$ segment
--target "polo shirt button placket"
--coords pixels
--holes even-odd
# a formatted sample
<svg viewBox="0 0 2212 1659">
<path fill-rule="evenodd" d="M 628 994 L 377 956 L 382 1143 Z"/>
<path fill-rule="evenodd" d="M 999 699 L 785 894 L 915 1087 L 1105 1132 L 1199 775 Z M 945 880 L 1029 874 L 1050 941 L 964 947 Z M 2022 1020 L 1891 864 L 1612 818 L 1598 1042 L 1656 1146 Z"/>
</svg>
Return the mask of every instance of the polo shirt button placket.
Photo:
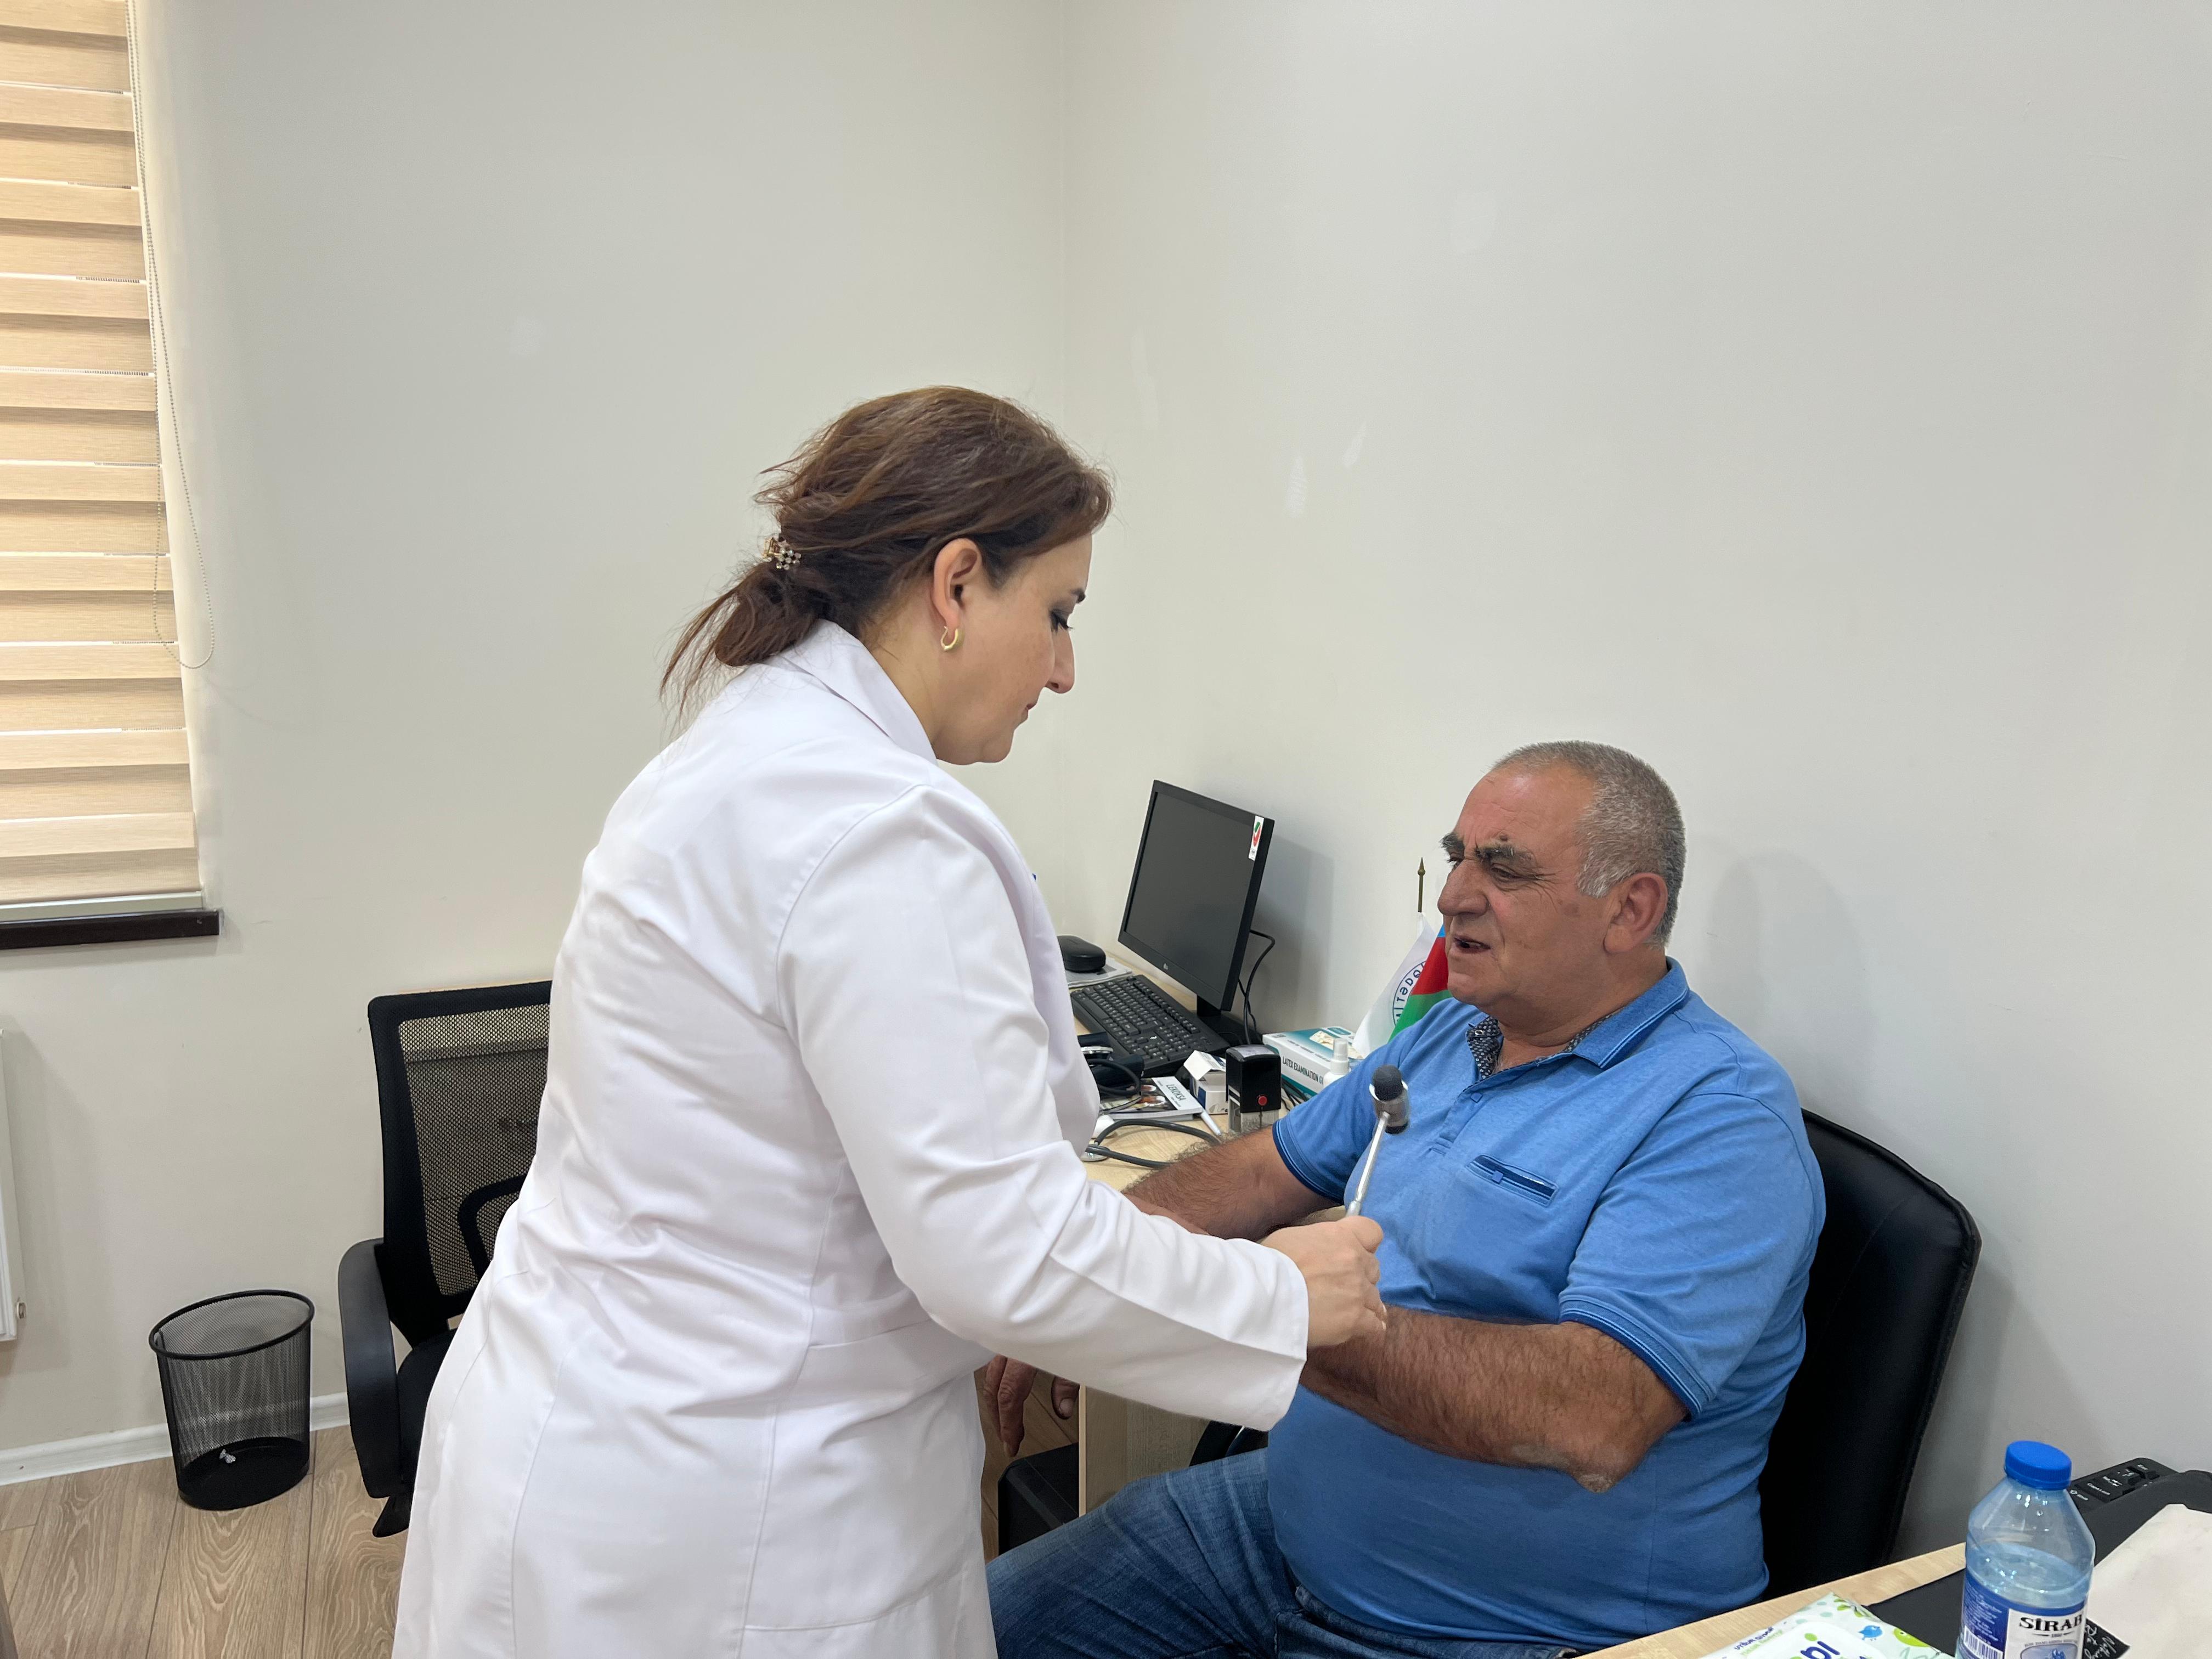
<svg viewBox="0 0 2212 1659">
<path fill-rule="evenodd" d="M 1486 1091 L 1483 1085 L 1489 1080 L 1478 1078 L 1463 1088 L 1455 1101 L 1451 1111 L 1451 1121 L 1447 1130 L 1431 1143 L 1430 1150 L 1439 1156 L 1449 1152 L 1482 1109 Z"/>
</svg>

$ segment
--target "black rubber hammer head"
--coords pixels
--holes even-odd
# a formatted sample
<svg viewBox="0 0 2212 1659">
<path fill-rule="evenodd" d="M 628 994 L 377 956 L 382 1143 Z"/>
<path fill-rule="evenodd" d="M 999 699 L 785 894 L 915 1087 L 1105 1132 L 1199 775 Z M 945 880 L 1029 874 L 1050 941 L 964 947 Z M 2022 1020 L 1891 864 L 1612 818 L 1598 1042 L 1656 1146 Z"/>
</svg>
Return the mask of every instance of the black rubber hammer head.
<svg viewBox="0 0 2212 1659">
<path fill-rule="evenodd" d="M 1402 1074 L 1395 1066 L 1385 1065 L 1376 1069 L 1370 1080 L 1370 1091 L 1375 1111 L 1388 1133 L 1395 1134 L 1404 1130 L 1409 1122 L 1410 1099 Z"/>
</svg>

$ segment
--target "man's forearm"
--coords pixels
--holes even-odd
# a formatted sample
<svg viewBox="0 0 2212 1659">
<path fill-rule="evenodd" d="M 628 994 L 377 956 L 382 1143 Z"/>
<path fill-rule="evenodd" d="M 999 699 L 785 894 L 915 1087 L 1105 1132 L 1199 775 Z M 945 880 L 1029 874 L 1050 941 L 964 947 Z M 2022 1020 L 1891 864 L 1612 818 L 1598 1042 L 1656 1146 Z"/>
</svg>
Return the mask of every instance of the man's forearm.
<svg viewBox="0 0 2212 1659">
<path fill-rule="evenodd" d="M 1473 1461 L 1560 1470 L 1595 1492 L 1604 1491 L 1632 1471 L 1654 1443 L 1683 1415 L 1680 1404 L 1641 1360 L 1599 1330 L 1576 1324 L 1498 1325 L 1393 1307 L 1387 1332 L 1310 1354 L 1303 1380 L 1315 1392 L 1431 1450 Z"/>
<path fill-rule="evenodd" d="M 1128 1188 L 1126 1195 L 1140 1208 L 1178 1222 L 1190 1230 L 1224 1237 L 1257 1239 L 1325 1206 L 1326 1202 L 1291 1175 L 1269 1134 L 1261 1131 L 1203 1150 L 1151 1173 Z"/>
</svg>

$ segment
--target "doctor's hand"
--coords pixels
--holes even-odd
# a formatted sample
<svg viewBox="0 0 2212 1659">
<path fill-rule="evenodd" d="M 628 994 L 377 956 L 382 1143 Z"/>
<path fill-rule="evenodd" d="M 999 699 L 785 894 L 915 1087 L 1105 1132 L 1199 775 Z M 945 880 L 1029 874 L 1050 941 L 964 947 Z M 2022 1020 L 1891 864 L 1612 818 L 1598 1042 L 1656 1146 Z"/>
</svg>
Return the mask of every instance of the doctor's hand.
<svg viewBox="0 0 2212 1659">
<path fill-rule="evenodd" d="M 1374 1219 L 1364 1216 L 1290 1227 L 1271 1234 L 1261 1243 L 1290 1257 L 1304 1276 L 1309 1297 L 1309 1351 L 1334 1346 L 1359 1336 L 1382 1334 L 1388 1315 L 1377 1291 L 1380 1267 L 1375 1252 L 1384 1235 Z"/>
<path fill-rule="evenodd" d="M 1024 1409 L 1038 1370 L 1033 1366 L 1000 1356 L 993 1358 L 984 1372 L 984 1391 L 998 1435 L 1010 1456 L 1018 1454 L 1025 1433 Z M 1054 1414 L 1064 1420 L 1073 1419 L 1079 1385 L 1070 1380 L 1054 1377 L 1051 1389 Z"/>
</svg>

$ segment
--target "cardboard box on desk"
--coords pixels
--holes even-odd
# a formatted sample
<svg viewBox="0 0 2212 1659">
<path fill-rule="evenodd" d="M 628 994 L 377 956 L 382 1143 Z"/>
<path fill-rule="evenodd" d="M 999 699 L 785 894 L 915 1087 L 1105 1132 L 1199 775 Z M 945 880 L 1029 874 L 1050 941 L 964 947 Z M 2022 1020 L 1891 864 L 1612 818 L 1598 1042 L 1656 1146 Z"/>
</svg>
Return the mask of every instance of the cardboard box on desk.
<svg viewBox="0 0 2212 1659">
<path fill-rule="evenodd" d="M 1310 1094 L 1322 1088 L 1333 1055 L 1333 1042 L 1339 1038 L 1350 1039 L 1353 1033 L 1344 1028 L 1331 1026 L 1268 1033 L 1261 1040 L 1281 1056 L 1285 1076 Z"/>
</svg>

